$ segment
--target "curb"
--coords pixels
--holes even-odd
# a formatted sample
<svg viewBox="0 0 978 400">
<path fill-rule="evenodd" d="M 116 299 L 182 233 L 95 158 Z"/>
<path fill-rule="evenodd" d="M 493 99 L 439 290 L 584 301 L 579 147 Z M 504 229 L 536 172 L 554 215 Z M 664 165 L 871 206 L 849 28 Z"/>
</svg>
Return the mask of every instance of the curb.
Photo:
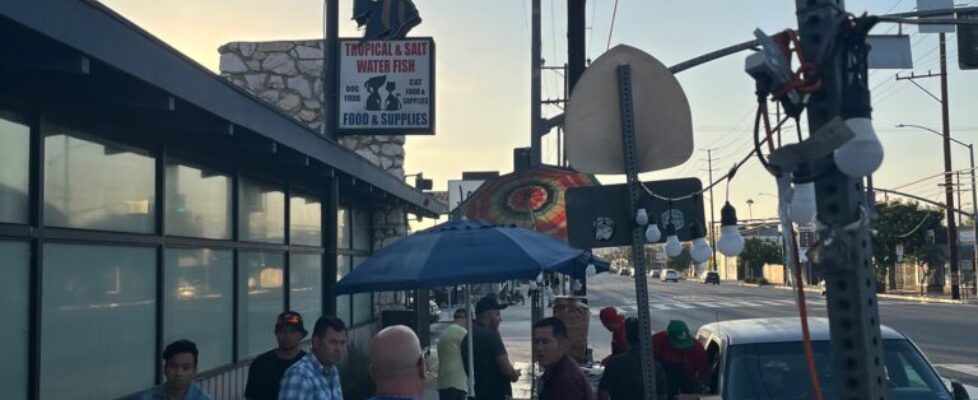
<svg viewBox="0 0 978 400">
<path fill-rule="evenodd" d="M 917 296 L 898 295 L 894 294 L 881 293 L 877 294 L 877 298 L 903 300 L 924 303 L 961 304 L 959 305 L 974 304 L 972 302 L 960 300 L 937 298 L 929 298 Z M 805 291 L 807 292 L 820 294 L 820 290 L 815 288 L 805 287 Z M 793 290 L 793 288 L 786 286 L 774 286 L 775 288 L 783 290 Z M 745 284 L 741 286 L 751 286 L 753 285 Z"/>
</svg>

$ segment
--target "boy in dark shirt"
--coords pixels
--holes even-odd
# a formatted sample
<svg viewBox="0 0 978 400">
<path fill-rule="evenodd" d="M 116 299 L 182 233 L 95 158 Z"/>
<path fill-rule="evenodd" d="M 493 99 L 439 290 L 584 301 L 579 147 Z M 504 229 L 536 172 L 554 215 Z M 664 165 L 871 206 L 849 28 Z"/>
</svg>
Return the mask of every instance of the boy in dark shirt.
<svg viewBox="0 0 978 400">
<path fill-rule="evenodd" d="M 275 327 L 275 331 L 278 347 L 260 355 L 250 364 L 245 393 L 245 398 L 251 400 L 277 400 L 279 392 L 280 381 L 284 373 L 290 366 L 304 357 L 306 353 L 299 349 L 299 344 L 307 334 L 300 313 L 289 311 L 279 314 Z"/>
</svg>

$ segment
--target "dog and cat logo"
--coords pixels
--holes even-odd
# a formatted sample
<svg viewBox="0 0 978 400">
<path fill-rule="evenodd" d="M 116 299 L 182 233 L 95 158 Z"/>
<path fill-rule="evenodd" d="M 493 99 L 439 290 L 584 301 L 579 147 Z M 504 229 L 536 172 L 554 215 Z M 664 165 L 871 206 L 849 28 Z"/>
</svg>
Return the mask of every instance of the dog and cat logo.
<svg viewBox="0 0 978 400">
<path fill-rule="evenodd" d="M 365 110 L 370 111 L 396 111 L 401 110 L 402 104 L 400 98 L 402 94 L 397 92 L 397 86 L 395 80 L 388 81 L 386 74 L 369 78 L 364 84 L 364 86 L 368 94 L 365 101 Z M 381 90 L 386 90 L 386 97 L 382 97 Z"/>
</svg>

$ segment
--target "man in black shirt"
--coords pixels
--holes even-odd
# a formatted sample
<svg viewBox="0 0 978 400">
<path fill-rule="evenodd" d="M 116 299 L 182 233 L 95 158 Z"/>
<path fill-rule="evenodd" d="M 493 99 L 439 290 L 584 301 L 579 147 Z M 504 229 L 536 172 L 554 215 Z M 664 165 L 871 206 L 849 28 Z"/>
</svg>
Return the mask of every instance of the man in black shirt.
<svg viewBox="0 0 978 400">
<path fill-rule="evenodd" d="M 290 366 L 304 357 L 306 353 L 299 349 L 299 344 L 307 334 L 300 314 L 291 310 L 279 314 L 275 327 L 275 331 L 278 347 L 260 355 L 250 364 L 245 393 L 245 398 L 251 400 L 277 400 L 279 392 L 280 381 L 284 373 Z"/>
<path fill-rule="evenodd" d="M 475 398 L 479 400 L 502 400 L 512 396 L 511 382 L 517 381 L 521 373 L 513 368 L 498 330 L 501 320 L 500 311 L 508 306 L 499 304 L 494 295 L 487 295 L 478 301 L 475 310 L 476 317 L 472 324 L 473 351 L 474 355 L 473 359 L 475 384 Z M 469 335 L 466 335 L 462 342 L 463 365 L 467 373 L 469 368 L 468 363 L 469 357 L 467 343 Z"/>
<path fill-rule="evenodd" d="M 641 357 L 639 339 L 639 321 L 635 318 L 627 318 L 624 323 L 627 342 L 627 350 L 623 353 L 614 355 L 608 360 L 598 387 L 599 391 L 599 400 L 643 400 L 644 394 L 643 376 L 641 372 Z M 665 399 L 668 392 L 668 386 L 662 366 L 657 361 L 655 366 L 656 382 L 656 390 L 659 398 Z"/>
</svg>

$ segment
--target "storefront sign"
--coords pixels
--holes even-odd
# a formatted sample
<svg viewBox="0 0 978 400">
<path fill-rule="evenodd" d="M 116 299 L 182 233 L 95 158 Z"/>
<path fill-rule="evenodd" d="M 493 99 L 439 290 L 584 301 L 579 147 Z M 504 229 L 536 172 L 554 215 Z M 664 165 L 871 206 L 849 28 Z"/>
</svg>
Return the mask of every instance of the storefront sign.
<svg viewBox="0 0 978 400">
<path fill-rule="evenodd" d="M 434 134 L 434 41 L 430 38 L 411 38 L 400 40 L 378 41 L 366 41 L 358 39 L 341 39 L 339 53 L 339 100 L 338 129 L 340 134 L 396 135 L 411 134 Z"/>
</svg>

